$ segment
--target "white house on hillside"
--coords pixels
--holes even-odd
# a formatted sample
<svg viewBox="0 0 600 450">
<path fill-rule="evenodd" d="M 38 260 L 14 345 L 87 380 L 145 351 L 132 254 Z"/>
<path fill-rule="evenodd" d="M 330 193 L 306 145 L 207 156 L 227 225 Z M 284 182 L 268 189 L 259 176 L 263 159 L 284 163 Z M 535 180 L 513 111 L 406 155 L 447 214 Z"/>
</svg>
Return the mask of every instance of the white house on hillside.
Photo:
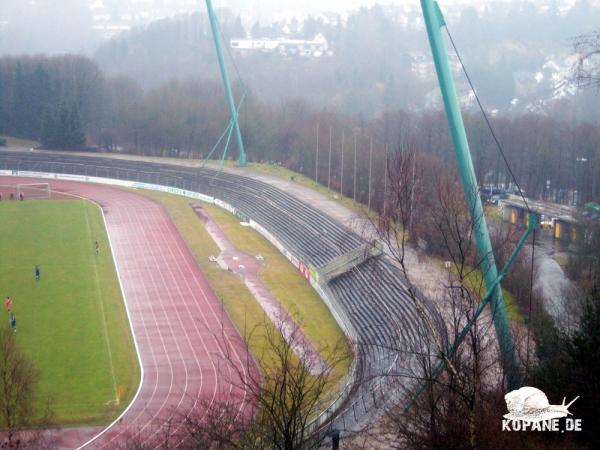
<svg viewBox="0 0 600 450">
<path fill-rule="evenodd" d="M 329 49 L 327 40 L 322 34 L 318 34 L 313 40 L 304 40 L 284 38 L 270 39 L 251 39 L 247 38 L 241 39 L 231 39 L 230 44 L 232 49 L 244 51 L 260 51 L 268 53 L 278 53 L 284 56 L 295 56 L 312 57 L 331 56 L 333 53 Z"/>
</svg>

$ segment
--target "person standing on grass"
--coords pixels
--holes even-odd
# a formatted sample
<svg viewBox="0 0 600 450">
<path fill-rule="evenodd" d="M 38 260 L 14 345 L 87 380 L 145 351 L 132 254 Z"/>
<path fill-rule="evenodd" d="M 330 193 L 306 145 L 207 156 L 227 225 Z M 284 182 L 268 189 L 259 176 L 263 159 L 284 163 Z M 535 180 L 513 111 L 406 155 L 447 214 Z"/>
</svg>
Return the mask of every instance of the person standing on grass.
<svg viewBox="0 0 600 450">
<path fill-rule="evenodd" d="M 11 312 L 9 317 L 10 325 L 13 330 L 13 332 L 16 332 L 16 318 L 15 314 Z"/>
<path fill-rule="evenodd" d="M 40 280 L 41 273 L 39 265 L 35 265 L 35 274 L 36 280 Z"/>
<path fill-rule="evenodd" d="M 7 296 L 4 303 L 7 311 L 8 312 L 10 313 L 12 308 L 12 304 L 13 302 L 10 296 Z"/>
<path fill-rule="evenodd" d="M 98 255 L 99 253 L 99 243 L 96 239 L 95 244 L 95 254 Z"/>
</svg>

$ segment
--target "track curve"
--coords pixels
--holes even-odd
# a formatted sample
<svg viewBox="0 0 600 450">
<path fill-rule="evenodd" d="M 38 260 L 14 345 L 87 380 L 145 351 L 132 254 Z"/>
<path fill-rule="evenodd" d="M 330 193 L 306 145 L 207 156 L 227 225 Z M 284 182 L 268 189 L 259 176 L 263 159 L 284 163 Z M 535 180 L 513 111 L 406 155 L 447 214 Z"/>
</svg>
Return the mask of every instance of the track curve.
<svg viewBox="0 0 600 450">
<path fill-rule="evenodd" d="M 254 221 L 284 247 L 288 256 L 317 268 L 363 244 L 365 238 L 324 210 L 312 205 L 310 200 L 281 188 L 277 181 L 261 179 L 251 173 L 241 174 L 186 163 L 108 154 L 80 154 L 13 149 L 0 151 L 0 170 L 7 174 L 35 177 L 37 173 L 53 174 L 86 180 L 90 177 L 102 180 L 122 181 L 135 187 L 138 183 L 158 186 L 173 193 L 189 191 L 218 199 L 233 207 L 240 216 Z M 341 403 L 336 402 L 322 414 L 322 418 L 334 419 L 326 423 L 327 429 L 341 431 L 344 436 L 361 430 L 379 417 L 385 410 L 403 400 L 404 394 L 410 394 L 415 379 L 421 376 L 423 345 L 427 330 L 408 292 L 408 283 L 401 271 L 385 254 L 354 267 L 349 272 L 319 286 L 328 300 L 328 306 L 356 349 L 356 370 L 351 373 Z M 446 331 L 440 313 L 432 302 L 418 294 L 441 336 Z"/>
<path fill-rule="evenodd" d="M 141 384 L 133 401 L 119 419 L 99 433 L 97 428 L 56 430 L 51 432 L 52 445 L 61 448 L 109 449 L 121 446 L 126 441 L 157 445 L 164 436 L 165 423 L 169 424 L 171 439 L 183 438 L 176 425 L 168 423 L 170 418 L 194 414 L 201 416 L 206 402 L 230 400 L 240 405 L 238 414 L 247 414 L 250 410 L 245 392 L 237 387 L 240 381 L 236 374 L 241 373 L 247 377 L 247 370 L 257 370 L 244 342 L 213 291 L 176 227 L 163 207 L 147 198 L 134 193 L 100 185 L 54 180 L 49 182 L 51 189 L 85 198 L 98 204 L 102 209 L 142 369 Z M 32 178 L 0 177 L 0 184 L 32 183 Z M 225 358 L 226 351 L 231 357 Z"/>
</svg>

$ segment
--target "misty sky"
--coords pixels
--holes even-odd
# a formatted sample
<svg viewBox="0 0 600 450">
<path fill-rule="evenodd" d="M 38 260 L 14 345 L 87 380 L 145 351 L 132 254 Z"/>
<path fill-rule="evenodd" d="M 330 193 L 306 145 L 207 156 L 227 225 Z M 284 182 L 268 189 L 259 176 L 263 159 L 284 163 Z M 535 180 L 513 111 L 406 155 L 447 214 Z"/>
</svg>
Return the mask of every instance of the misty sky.
<svg viewBox="0 0 600 450">
<path fill-rule="evenodd" d="M 338 11 L 340 12 L 355 9 L 361 6 L 371 6 L 375 4 L 388 5 L 394 5 L 419 4 L 420 0 L 309 0 L 303 0 L 301 3 L 296 0 L 214 0 L 214 6 L 229 6 L 236 9 L 239 8 L 245 9 L 251 6 L 253 10 L 258 10 L 262 13 L 264 10 L 277 11 L 290 10 L 313 13 L 319 11 Z M 506 3 L 523 2 L 523 0 L 439 0 L 440 5 L 453 5 L 457 4 L 472 5 L 481 5 L 487 3 Z M 572 4 L 577 0 L 557 0 L 561 4 Z"/>
<path fill-rule="evenodd" d="M 96 29 L 103 30 L 105 26 L 127 27 L 143 26 L 149 22 L 180 13 L 205 12 L 205 2 L 201 0 L 0 0 L 0 53 L 79 52 L 90 52 L 106 36 Z M 317 15 L 328 12 L 345 16 L 362 6 L 369 7 L 375 4 L 403 6 L 410 5 L 414 10 L 419 8 L 419 0 L 214 0 L 215 8 L 225 7 L 242 18 L 243 25 L 249 30 L 257 20 L 263 25 L 276 21 L 289 20 L 295 17 L 300 20 L 309 15 Z M 487 3 L 527 3 L 539 5 L 555 2 L 563 9 L 577 0 L 439 0 L 443 9 L 460 4 L 470 6 L 483 5 Z M 591 3 L 600 4 L 600 0 L 587 0 Z M 109 17 L 108 22 L 103 23 L 103 17 Z M 103 5 L 105 10 L 97 8 Z"/>
<path fill-rule="evenodd" d="M 335 12 L 343 15 L 349 11 L 354 10 L 362 6 L 372 6 L 376 4 L 385 5 L 410 5 L 419 6 L 420 0 L 305 0 L 301 1 L 293 0 L 212 0 L 215 7 L 227 7 L 243 16 L 246 21 L 251 17 L 266 23 L 284 18 L 299 17 L 327 12 Z M 547 4 L 554 0 L 542 0 L 537 1 L 531 0 L 438 0 L 441 6 L 461 5 L 472 6 L 483 5 L 489 3 L 526 3 Z M 576 0 L 555 0 L 562 8 L 572 6 Z M 599 2 L 600 0 L 588 0 L 592 3 Z M 204 9 L 203 1 L 198 7 Z"/>
<path fill-rule="evenodd" d="M 262 16 L 269 13 L 274 14 L 290 11 L 307 14 L 312 14 L 325 11 L 343 12 L 357 8 L 361 6 L 371 6 L 377 3 L 384 5 L 391 4 L 399 5 L 404 4 L 418 4 L 420 0 L 384 0 L 380 1 L 374 0 L 303 0 L 301 3 L 296 0 L 214 0 L 214 6 L 228 6 L 234 9 L 252 9 Z M 464 0 L 443 0 L 444 4 L 461 3 L 481 4 L 493 0 L 471 0 L 467 2 Z M 502 1 L 511 1 L 509 0 L 499 0 Z"/>
</svg>

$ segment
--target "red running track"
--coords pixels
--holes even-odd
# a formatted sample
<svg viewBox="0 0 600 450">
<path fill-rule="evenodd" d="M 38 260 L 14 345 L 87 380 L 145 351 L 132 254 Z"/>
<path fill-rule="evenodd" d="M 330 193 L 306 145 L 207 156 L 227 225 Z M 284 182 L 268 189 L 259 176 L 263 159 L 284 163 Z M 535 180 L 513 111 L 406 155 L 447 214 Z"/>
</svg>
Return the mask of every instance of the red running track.
<svg viewBox="0 0 600 450">
<path fill-rule="evenodd" d="M 106 225 L 143 371 L 141 386 L 134 400 L 120 420 L 98 434 L 98 429 L 69 429 L 52 431 L 50 435 L 51 445 L 60 448 L 74 448 L 84 445 L 86 449 L 106 449 L 124 445 L 128 440 L 158 446 L 165 433 L 163 428 L 170 418 L 175 418 L 171 427 L 171 441 L 184 438 L 178 424 L 178 419 L 191 413 L 200 419 L 208 402 L 229 400 L 239 405 L 239 414 L 247 417 L 251 410 L 245 391 L 239 388 L 239 373 L 246 377 L 249 370 L 257 370 L 240 335 L 227 315 L 167 212 L 158 203 L 137 194 L 102 185 L 52 180 L 39 180 L 50 183 L 51 189 L 83 197 L 98 203 L 104 212 Z M 29 178 L 0 177 L 0 185 L 36 182 Z"/>
</svg>

